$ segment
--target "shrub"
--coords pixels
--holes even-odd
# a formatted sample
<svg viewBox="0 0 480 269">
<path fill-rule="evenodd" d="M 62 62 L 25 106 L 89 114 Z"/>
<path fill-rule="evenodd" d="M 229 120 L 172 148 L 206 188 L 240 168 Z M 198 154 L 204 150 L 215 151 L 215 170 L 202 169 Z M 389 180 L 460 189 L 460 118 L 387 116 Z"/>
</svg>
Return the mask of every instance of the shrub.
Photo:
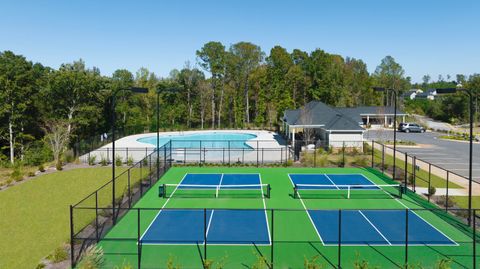
<svg viewBox="0 0 480 269">
<path fill-rule="evenodd" d="M 90 155 L 88 158 L 88 164 L 92 166 L 95 165 L 96 161 L 96 155 Z"/>
<path fill-rule="evenodd" d="M 11 179 L 18 182 L 18 181 L 22 181 L 23 179 L 23 174 L 20 167 L 15 167 L 13 171 L 10 176 Z"/>
<path fill-rule="evenodd" d="M 133 269 L 134 267 L 129 263 L 124 260 L 121 266 L 120 267 L 118 266 L 112 267 L 115 269 Z"/>
<path fill-rule="evenodd" d="M 11 183 L 14 181 L 10 178 L 6 180 L 6 184 L 7 186 L 11 184 Z"/>
<path fill-rule="evenodd" d="M 41 141 L 36 141 L 29 144 L 26 149 L 25 152 L 24 156 L 24 160 L 27 165 L 36 166 L 53 159 L 53 155 L 50 148 L 45 142 L 40 140 Z"/>
<path fill-rule="evenodd" d="M 143 166 L 148 166 L 148 159 L 146 158 L 144 158 L 142 162 L 143 164 Z"/>
<path fill-rule="evenodd" d="M 60 262 L 68 259 L 68 253 L 64 247 L 62 246 L 57 248 L 56 248 L 53 253 L 48 256 L 46 258 L 54 263 L 58 263 Z"/>
<path fill-rule="evenodd" d="M 356 165 L 356 166 L 363 167 L 367 167 L 368 165 L 368 160 L 367 158 L 362 156 L 358 156 L 357 158 L 356 156 L 352 163 Z"/>
<path fill-rule="evenodd" d="M 172 256 L 170 255 L 167 261 L 166 267 L 168 268 L 166 269 L 179 269 L 181 268 L 179 264 L 178 266 L 176 259 Z M 205 260 L 204 265 L 206 262 Z"/>
<path fill-rule="evenodd" d="M 102 267 L 103 266 L 105 262 L 103 248 L 92 245 L 87 248 L 85 252 L 84 256 L 82 260 L 79 264 L 78 268 L 83 269 L 97 269 Z"/>
<path fill-rule="evenodd" d="M 106 159 L 102 156 L 100 162 L 101 165 L 103 166 L 107 166 L 108 163 Z"/>
<path fill-rule="evenodd" d="M 127 158 L 127 165 L 129 166 L 133 166 L 134 161 L 132 156 L 131 156 Z"/>
<path fill-rule="evenodd" d="M 449 269 L 451 268 L 451 264 L 452 260 L 447 258 L 443 258 L 438 261 L 437 262 L 434 268 L 439 269 Z"/>
<path fill-rule="evenodd" d="M 115 165 L 118 166 L 122 166 L 123 162 L 123 160 L 121 156 L 117 155 L 115 157 Z"/>
<path fill-rule="evenodd" d="M 43 164 L 41 164 L 38 166 L 38 170 L 41 172 L 45 172 L 45 168 Z"/>
<path fill-rule="evenodd" d="M 35 172 L 30 171 L 29 173 L 28 171 L 28 177 L 34 177 L 35 176 Z"/>
<path fill-rule="evenodd" d="M 436 188 L 434 186 L 430 186 L 428 190 L 428 195 L 431 196 L 435 195 L 436 191 Z"/>
<path fill-rule="evenodd" d="M 59 171 L 63 170 L 62 164 L 62 160 L 58 160 L 56 163 L 56 170 Z"/>
<path fill-rule="evenodd" d="M 327 156 L 323 155 L 318 157 L 317 157 L 315 166 L 326 167 L 327 165 L 328 160 Z"/>
<path fill-rule="evenodd" d="M 40 264 L 36 264 L 38 265 L 34 268 L 37 269 L 42 269 L 46 267 L 46 265 L 42 262 L 38 263 Z"/>
<path fill-rule="evenodd" d="M 64 159 L 66 163 L 70 163 L 74 162 L 75 158 L 74 154 L 72 150 L 69 150 L 64 153 Z"/>
<path fill-rule="evenodd" d="M 437 197 L 436 202 L 438 205 L 450 207 L 450 208 L 454 206 L 455 204 L 455 203 L 451 197 L 448 197 L 448 200 L 447 197 L 444 195 L 442 195 Z"/>
</svg>

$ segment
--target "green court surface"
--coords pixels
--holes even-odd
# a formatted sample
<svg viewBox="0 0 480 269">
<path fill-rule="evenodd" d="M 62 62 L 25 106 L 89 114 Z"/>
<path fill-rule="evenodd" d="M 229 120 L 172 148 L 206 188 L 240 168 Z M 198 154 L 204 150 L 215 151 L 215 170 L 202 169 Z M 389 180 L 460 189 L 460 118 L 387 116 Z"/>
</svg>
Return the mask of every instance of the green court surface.
<svg viewBox="0 0 480 269">
<path fill-rule="evenodd" d="M 407 212 L 406 208 L 412 209 L 415 215 L 405 214 L 422 222 L 425 230 L 409 231 L 390 229 L 392 233 L 406 234 L 410 236 L 408 249 L 403 241 L 395 243 L 386 239 L 388 235 L 377 232 L 386 240 L 379 244 L 375 240 L 349 244 L 345 241 L 340 249 L 340 261 L 343 268 L 353 268 L 354 262 L 367 261 L 371 268 L 404 268 L 406 249 L 408 253 L 408 264 L 420 268 L 433 268 L 441 259 L 449 259 L 452 268 L 473 268 L 473 249 L 472 230 L 458 220 L 411 192 L 398 197 L 393 195 L 376 195 L 370 190 L 365 195 L 352 191 L 350 200 L 337 189 L 336 195 L 308 198 L 294 197 L 292 181 L 290 174 L 327 174 L 333 177 L 337 175 L 362 175 L 374 185 L 386 185 L 395 183 L 373 169 L 365 168 L 273 168 L 173 167 L 144 196 L 108 233 L 99 243 L 105 254 L 105 268 L 129 264 L 136 268 L 138 264 L 139 251 L 141 251 L 141 268 L 177 268 L 202 268 L 205 255 L 208 262 L 213 264 L 212 268 L 271 268 L 273 254 L 273 268 L 305 268 L 306 260 L 312 260 L 326 268 L 338 268 L 339 258 L 338 242 L 335 238 L 338 233 L 337 216 L 339 208 L 344 210 L 342 222 L 342 238 L 366 234 L 379 237 L 374 230 L 364 227 L 375 227 L 372 223 L 362 224 L 364 228 L 353 218 L 354 214 L 377 214 L 371 209 L 396 210 L 388 212 Z M 268 243 L 216 244 L 204 244 L 203 239 L 196 243 L 176 244 L 175 242 L 137 245 L 139 235 L 146 235 L 161 207 L 166 212 L 171 209 L 217 209 L 217 213 L 224 209 L 258 209 L 265 214 L 268 236 Z M 159 197 L 159 187 L 165 184 L 179 184 L 186 175 L 195 173 L 211 174 L 259 174 L 262 184 L 270 184 L 270 198 L 264 195 L 249 197 L 242 197 L 215 195 L 208 191 L 206 197 L 176 197 L 173 190 L 168 197 Z M 191 232 L 202 234 L 204 231 L 192 231 L 189 227 L 204 228 L 193 223 L 198 219 L 179 219 L 157 227 L 160 234 L 164 230 L 187 234 Z M 414 244 L 415 240 L 434 231 L 446 242 L 440 243 L 434 240 L 423 244 Z M 243 227 L 227 227 L 219 225 L 215 227 L 220 234 L 227 234 Z M 255 225 L 255 219 L 246 218 L 238 222 L 245 226 Z M 322 218 L 316 219 L 314 213 L 325 217 L 326 212 L 335 218 L 324 222 Z M 198 210 L 200 217 L 207 219 L 213 212 Z M 397 223 L 387 221 L 386 230 Z M 236 221 L 231 215 L 227 221 Z M 327 243 L 329 236 L 332 242 Z M 410 229 L 417 227 L 412 225 Z"/>
</svg>

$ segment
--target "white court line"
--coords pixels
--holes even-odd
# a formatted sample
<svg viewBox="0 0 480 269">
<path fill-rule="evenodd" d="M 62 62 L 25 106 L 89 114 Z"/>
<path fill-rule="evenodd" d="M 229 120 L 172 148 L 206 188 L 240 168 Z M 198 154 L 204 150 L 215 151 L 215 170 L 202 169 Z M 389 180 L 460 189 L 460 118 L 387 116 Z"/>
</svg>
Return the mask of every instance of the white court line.
<svg viewBox="0 0 480 269">
<path fill-rule="evenodd" d="M 271 245 L 272 244 L 271 237 L 270 229 L 269 225 L 267 211 L 266 206 L 265 195 L 264 197 L 263 187 L 261 187 L 261 192 L 263 204 L 265 216 L 266 223 L 268 236 L 269 240 L 269 244 Z M 262 175 L 258 174 L 258 179 L 259 177 L 260 184 L 262 184 L 261 176 Z"/>
<path fill-rule="evenodd" d="M 213 216 L 214 212 L 214 210 L 213 208 L 209 219 L 209 220 L 206 231 L 206 235 L 205 235 L 208 239 L 208 235 L 209 231 Z M 202 243 L 205 244 L 205 241 Z"/>
<path fill-rule="evenodd" d="M 149 225 L 142 235 L 139 240 L 141 241 L 144 236 L 146 233 L 150 228 L 162 211 L 168 203 L 173 195 L 181 184 L 186 177 L 189 173 L 186 173 L 180 182 L 176 187 L 172 193 L 159 211 L 154 218 L 150 223 Z"/>
<path fill-rule="evenodd" d="M 363 213 L 361 210 L 358 210 L 358 211 L 367 221 L 377 232 L 379 234 L 380 234 L 383 239 L 390 245 L 392 245 L 391 243 L 379 230 Z"/>
<path fill-rule="evenodd" d="M 337 189 L 338 191 L 339 189 L 339 188 L 330 178 L 330 176 L 329 178 L 327 174 L 323 174 Z"/>
<path fill-rule="evenodd" d="M 317 228 L 314 223 L 312 218 L 311 217 L 309 212 L 300 195 L 298 193 L 300 201 L 307 214 L 308 217 L 312 225 L 322 244 L 323 245 L 325 246 L 325 244 Z M 288 176 L 293 187 L 295 187 L 295 185 L 292 180 L 289 173 Z"/>
<path fill-rule="evenodd" d="M 459 246 L 459 244 L 437 228 L 431 224 L 422 217 L 415 212 L 415 211 L 411 209 L 398 199 L 387 193 L 389 195 L 404 207 L 421 219 L 423 221 L 436 230 L 441 234 L 447 238 L 449 240 L 455 244 L 453 245 L 447 245 L 446 243 L 446 246 Z M 430 244 L 426 244 L 424 245 L 428 245 Z M 388 210 L 387 208 L 386 210 Z"/>
</svg>

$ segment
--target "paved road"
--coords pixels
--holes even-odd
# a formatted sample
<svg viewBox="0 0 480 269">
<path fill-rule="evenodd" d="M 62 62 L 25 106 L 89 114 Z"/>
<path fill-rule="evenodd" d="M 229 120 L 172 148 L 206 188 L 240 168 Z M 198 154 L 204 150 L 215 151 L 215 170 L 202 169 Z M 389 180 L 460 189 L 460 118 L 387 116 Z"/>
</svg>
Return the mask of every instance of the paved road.
<svg viewBox="0 0 480 269">
<path fill-rule="evenodd" d="M 468 178 L 469 150 L 469 144 L 467 143 L 444 140 L 437 138 L 443 134 L 434 132 L 422 133 L 424 134 L 414 133 L 397 133 L 397 140 L 412 141 L 424 147 L 420 148 L 410 148 L 400 147 L 399 150 L 418 157 L 418 158 L 432 163 Z M 474 144 L 473 151 L 473 179 L 478 182 L 480 182 L 480 144 Z M 367 139 L 386 140 L 393 140 L 393 131 L 377 130 L 368 130 L 365 136 Z"/>
</svg>

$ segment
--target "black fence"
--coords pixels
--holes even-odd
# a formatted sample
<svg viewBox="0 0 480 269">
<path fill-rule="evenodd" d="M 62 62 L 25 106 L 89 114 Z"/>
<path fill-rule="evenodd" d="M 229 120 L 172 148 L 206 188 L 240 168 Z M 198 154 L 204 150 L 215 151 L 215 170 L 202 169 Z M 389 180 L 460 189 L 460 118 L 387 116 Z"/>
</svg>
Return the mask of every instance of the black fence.
<svg viewBox="0 0 480 269">
<path fill-rule="evenodd" d="M 442 260 L 451 262 L 454 267 L 465 268 L 477 268 L 477 251 L 479 235 L 464 222 L 440 209 L 363 209 L 317 210 L 281 209 L 214 209 L 218 211 L 243 211 L 248 215 L 249 211 L 264 211 L 269 233 L 267 242 L 249 242 L 231 239 L 227 242 L 223 241 L 207 240 L 208 208 L 118 208 L 123 212 L 129 212 L 125 222 L 121 223 L 123 232 L 105 238 L 98 236 L 105 234 L 106 217 L 112 208 L 94 207 L 77 207 L 73 210 L 86 214 L 91 213 L 94 218 L 89 227 L 91 232 L 73 235 L 73 241 L 88 244 L 98 242 L 100 238 L 109 244 L 117 244 L 105 253 L 107 260 L 106 267 L 114 268 L 115 264 L 109 264 L 108 260 L 119 256 L 126 257 L 125 261 L 138 268 L 172 268 L 169 258 L 187 253 L 195 253 L 187 259 L 179 261 L 183 268 L 211 268 L 205 266 L 210 262 L 221 262 L 225 258 L 231 267 L 246 267 L 259 262 L 265 264 L 255 268 L 266 268 L 303 267 L 307 261 L 322 266 L 337 268 L 352 268 L 354 263 L 364 260 L 373 266 L 379 265 L 383 268 L 403 268 L 407 265 L 417 266 L 421 265 L 429 267 Z M 200 225 L 194 226 L 203 237 L 188 239 L 169 236 L 167 241 L 158 241 L 154 238 L 141 238 L 144 231 L 149 228 L 153 218 L 160 210 L 165 211 L 197 211 Z M 360 211 L 365 215 L 375 214 L 379 211 L 399 217 L 395 225 L 403 228 L 396 230 L 396 239 L 373 241 L 359 241 L 351 238 L 353 225 L 348 220 Z M 316 213 L 334 215 L 334 219 L 327 222 L 328 230 L 314 226 L 324 224 L 308 222 L 307 215 Z M 436 230 L 441 239 L 421 239 L 427 225 L 432 225 L 432 230 Z M 474 224 L 479 223 L 480 217 L 474 209 L 472 213 Z M 419 220 L 425 222 L 423 227 L 416 224 Z M 321 234 L 325 237 L 325 231 L 330 235 L 322 239 Z M 316 229 L 321 229 L 320 234 L 315 234 Z M 244 249 L 239 249 L 240 244 Z"/>
<path fill-rule="evenodd" d="M 70 206 L 70 227 L 71 231 L 70 238 L 72 268 L 77 263 L 84 250 L 89 246 L 99 241 L 116 223 L 118 219 L 122 218 L 128 211 L 162 176 L 171 166 L 171 161 L 170 152 L 168 147 L 162 147 L 157 151 L 153 151 L 141 160 L 135 163 L 130 167 L 105 184 L 77 203 Z M 82 210 L 89 207 L 97 209 L 95 210 Z"/>
</svg>

